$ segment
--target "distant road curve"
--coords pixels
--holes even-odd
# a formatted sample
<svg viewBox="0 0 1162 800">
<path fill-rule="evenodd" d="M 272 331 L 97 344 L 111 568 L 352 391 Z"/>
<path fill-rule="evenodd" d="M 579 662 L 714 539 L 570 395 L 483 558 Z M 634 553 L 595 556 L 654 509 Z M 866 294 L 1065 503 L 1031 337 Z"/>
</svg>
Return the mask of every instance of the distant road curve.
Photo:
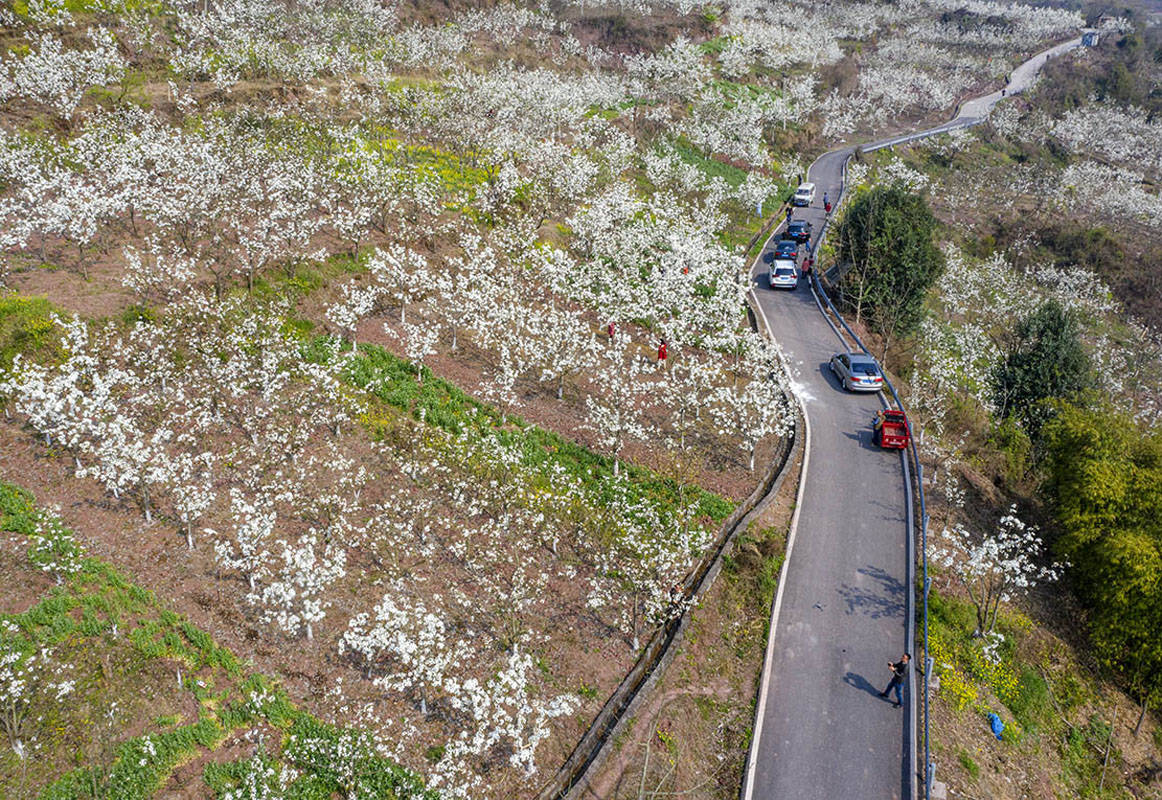
<svg viewBox="0 0 1162 800">
<path fill-rule="evenodd" d="M 743 788 L 743 800 L 808 800 L 916 798 L 916 692 L 910 684 L 901 710 L 877 697 L 888 678 L 887 662 L 912 649 L 907 622 L 914 591 L 909 572 L 907 470 L 903 457 L 871 446 L 869 420 L 883 404 L 879 396 L 845 394 L 826 368 L 831 353 L 847 348 L 830 326 L 811 291 L 776 292 L 767 287 L 766 262 L 782 226 L 777 226 L 752 267 L 752 302 L 798 374 L 795 387 L 811 432 L 794 521 L 771 615 L 770 630 Z M 845 164 L 857 149 L 873 150 L 970 126 L 984 120 L 1002 98 L 1026 90 L 1047 60 L 1080 46 L 1079 37 L 1039 53 L 1014 69 L 1004 90 L 963 102 L 952 120 L 930 129 L 828 152 L 812 163 L 807 178 L 816 185 L 815 202 L 795 215 L 812 223 L 818 243 L 827 228 L 822 196 L 839 205 Z"/>
</svg>

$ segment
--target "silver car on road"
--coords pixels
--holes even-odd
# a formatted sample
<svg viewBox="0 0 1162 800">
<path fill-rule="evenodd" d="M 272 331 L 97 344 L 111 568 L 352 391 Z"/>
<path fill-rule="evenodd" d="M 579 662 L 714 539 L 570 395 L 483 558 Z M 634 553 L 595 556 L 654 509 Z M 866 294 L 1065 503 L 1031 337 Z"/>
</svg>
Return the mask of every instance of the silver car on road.
<svg viewBox="0 0 1162 800">
<path fill-rule="evenodd" d="M 876 360 L 872 357 L 862 353 L 844 352 L 834 354 L 830 360 L 830 369 L 842 383 L 845 389 L 849 391 L 866 391 L 879 392 L 883 387 L 883 377 Z"/>
</svg>

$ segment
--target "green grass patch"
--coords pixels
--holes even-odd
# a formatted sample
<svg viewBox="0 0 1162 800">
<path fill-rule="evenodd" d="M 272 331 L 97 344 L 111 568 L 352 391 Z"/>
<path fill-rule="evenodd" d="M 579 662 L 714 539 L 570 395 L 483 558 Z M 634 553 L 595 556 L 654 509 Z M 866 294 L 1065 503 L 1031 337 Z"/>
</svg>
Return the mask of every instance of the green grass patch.
<svg viewBox="0 0 1162 800">
<path fill-rule="evenodd" d="M 1008 705 L 1020 723 L 1028 730 L 1032 731 L 1051 710 L 1049 694 L 1047 684 L 1037 669 L 1030 665 L 1023 665 L 1020 669 L 1016 691 Z"/>
<path fill-rule="evenodd" d="M 383 799 L 434 798 L 417 775 L 378 755 L 367 732 L 328 726 L 293 706 L 275 683 L 248 669 L 231 651 L 218 645 L 208 633 L 163 606 L 152 592 L 139 587 L 110 565 L 88 557 L 76 571 L 23 613 L 0 615 L 0 652 L 9 668 L 22 675 L 26 692 L 4 710 L 21 723 L 23 741 L 38 749 L 23 764 L 10 749 L 0 750 L 0 796 L 31 796 L 20 787 L 43 787 L 37 796 L 45 800 L 86 800 L 95 797 L 135 800 L 153 797 L 178 766 L 220 745 L 226 736 L 249 725 L 263 723 L 285 732 L 270 759 L 279 766 L 292 765 L 298 772 L 287 797 L 328 800 L 336 794 Z M 39 513 L 31 494 L 17 487 L 0 481 L 0 529 L 31 535 Z M 220 798 L 242 766 L 207 767 L 207 780 Z M 197 699 L 197 718 L 182 725 L 181 696 L 191 694 Z M 141 729 L 133 720 L 146 720 L 144 734 L 118 741 L 118 734 L 126 724 Z M 173 681 L 175 669 L 183 676 L 181 686 Z M 68 678 L 69 689 L 62 690 L 58 681 Z"/>
<path fill-rule="evenodd" d="M 699 44 L 699 48 L 704 54 L 712 56 L 717 56 L 724 51 L 733 37 L 720 35 Z"/>
<path fill-rule="evenodd" d="M 1061 757 L 1063 781 L 1072 791 L 1074 797 L 1096 800 L 1127 798 L 1131 796 L 1115 777 L 1120 755 L 1117 746 L 1111 746 L 1108 766 L 1105 772 L 1105 781 L 1102 783 L 1104 752 L 1110 741 L 1111 728 L 1109 724 L 1096 715 L 1091 715 L 1085 723 L 1069 727 L 1059 747 Z"/>
<path fill-rule="evenodd" d="M 50 364 L 63 355 L 59 330 L 54 321 L 54 315 L 60 312 L 46 297 L 27 296 L 14 292 L 0 293 L 0 370 L 10 369 L 16 354 L 22 354 L 24 358 L 43 364 Z"/>
<path fill-rule="evenodd" d="M 323 261 L 312 261 L 296 264 L 293 269 L 269 270 L 255 277 L 252 295 L 264 299 L 287 297 L 293 300 L 299 300 L 337 279 L 367 273 L 366 263 L 372 253 L 372 249 L 364 249 L 356 256 L 346 253 L 335 253 Z M 296 318 L 287 321 L 294 327 L 310 329 L 314 325 L 307 320 Z M 245 293 L 245 285 L 240 285 L 237 290 Z"/>
<path fill-rule="evenodd" d="M 425 366 L 421 385 L 413 365 L 377 345 L 361 344 L 345 378 L 387 404 L 431 425 L 457 435 L 469 430 L 483 436 L 494 437 L 503 443 L 520 449 L 522 465 L 542 473 L 547 486 L 560 471 L 578 480 L 602 497 L 612 489 L 613 459 L 596 453 L 555 433 L 531 424 L 514 415 L 506 415 L 503 425 L 500 411 L 470 396 L 451 383 L 434 375 Z M 697 502 L 697 514 L 721 522 L 734 508 L 728 499 L 696 487 L 682 487 L 675 481 L 639 466 L 623 463 L 622 471 L 634 493 L 664 510 L 676 504 L 693 491 Z M 326 338 L 319 337 L 308 346 L 307 357 L 323 358 L 328 351 Z"/>
<path fill-rule="evenodd" d="M 117 748 L 116 759 L 109 773 L 94 773 L 94 768 L 83 767 L 68 773 L 48 786 L 39 796 L 41 800 L 82 800 L 92 797 L 94 784 L 99 787 L 100 797 L 114 797 L 120 800 L 148 800 L 161 788 L 173 770 L 199 751 L 215 748 L 228 733 L 214 719 L 205 718 L 196 723 L 170 731 L 149 734 L 126 741 Z"/>
<path fill-rule="evenodd" d="M 785 529 L 762 528 L 752 525 L 738 535 L 732 552 L 724 558 L 723 574 L 726 590 L 723 605 L 726 613 L 746 623 L 723 628 L 724 643 L 737 658 L 743 659 L 756 650 L 764 648 L 769 630 L 769 617 L 785 556 L 786 533 Z"/>
<path fill-rule="evenodd" d="M 0 481 L 0 530 L 18 533 L 30 536 L 34 533 L 37 516 L 33 496 L 23 489 Z"/>
<path fill-rule="evenodd" d="M 965 750 L 960 750 L 957 755 L 958 762 L 973 780 L 979 779 L 980 770 L 979 766 L 971 756 Z"/>
<path fill-rule="evenodd" d="M 118 13 L 143 11 L 152 16 L 160 15 L 164 10 L 164 4 L 158 0 L 65 0 L 59 3 L 52 0 L 45 0 L 42 5 L 42 12 L 58 12 L 63 10 L 73 14 Z M 11 6 L 13 13 L 24 19 L 29 19 L 30 12 L 27 0 L 14 0 Z"/>
<path fill-rule="evenodd" d="M 490 153 L 459 154 L 422 144 L 412 144 L 400 140 L 396 130 L 374 123 L 360 125 L 356 136 L 340 139 L 325 125 L 298 117 L 288 117 L 277 120 L 264 119 L 266 146 L 273 153 L 294 153 L 322 162 L 339 180 L 355 180 L 361 171 L 359 165 L 369 156 L 392 166 L 405 167 L 415 175 L 434 180 L 447 194 L 457 196 L 470 203 L 475 191 L 488 181 L 488 171 L 480 165 L 490 163 Z M 460 205 L 454 205 L 449 210 L 464 210 Z"/>
<path fill-rule="evenodd" d="M 705 154 L 683 137 L 675 137 L 670 143 L 676 154 L 686 163 L 696 167 L 709 178 L 720 177 L 732 188 L 738 188 L 746 178 L 747 171 L 741 168 L 719 160 Z"/>
<path fill-rule="evenodd" d="M 994 695 L 1010 710 L 1022 702 L 1019 675 L 1024 666 L 1016 660 L 1013 634 L 1007 635 L 1004 643 L 993 656 L 984 651 L 985 640 L 971 636 L 975 626 L 975 609 L 971 603 L 943 596 L 933 589 L 929 597 L 929 654 L 934 660 L 934 670 L 940 676 L 942 696 L 957 710 L 971 709 L 986 716 L 990 709 L 986 700 L 988 693 Z M 1010 737 L 1015 738 L 1019 732 L 1014 730 Z"/>
<path fill-rule="evenodd" d="M 763 200 L 760 214 L 756 215 L 756 208 L 744 207 L 736 201 L 729 201 L 723 205 L 730 219 L 725 229 L 718 234 L 719 241 L 725 246 L 732 249 L 740 249 L 746 246 L 764 223 L 793 194 L 793 187 L 787 183 L 780 182 L 776 191 Z M 670 145 L 682 160 L 698 169 L 710 179 L 720 178 L 735 190 L 745 181 L 748 171 L 704 153 L 683 137 L 677 137 L 670 141 Z"/>
<path fill-rule="evenodd" d="M 762 97 L 770 97 L 777 98 L 782 96 L 780 92 L 774 88 L 757 85 L 753 83 L 745 83 L 720 78 L 711 80 L 710 85 L 724 95 L 728 100 L 725 107 L 732 108 L 734 103 L 728 101 L 752 100 Z"/>
</svg>

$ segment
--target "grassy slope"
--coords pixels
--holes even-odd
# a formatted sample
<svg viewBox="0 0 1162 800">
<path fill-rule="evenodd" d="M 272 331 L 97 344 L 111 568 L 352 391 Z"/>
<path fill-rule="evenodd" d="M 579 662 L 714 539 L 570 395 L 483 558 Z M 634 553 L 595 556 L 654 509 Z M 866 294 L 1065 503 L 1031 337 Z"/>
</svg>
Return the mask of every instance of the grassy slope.
<svg viewBox="0 0 1162 800">
<path fill-rule="evenodd" d="M 5 797 L 24 797 L 39 787 L 42 799 L 95 797 L 151 798 L 176 768 L 221 746 L 230 735 L 246 729 L 264 728 L 276 734 L 269 758 L 296 768 L 301 774 L 293 781 L 293 797 L 328 799 L 351 780 L 324 767 L 311 753 L 360 740 L 355 732 L 332 728 L 293 706 L 270 679 L 249 670 L 245 664 L 146 590 L 103 562 L 86 557 L 75 573 L 43 594 L 32 607 L 21 613 L 0 615 L 0 653 L 17 654 L 16 664 L 35 656 L 32 675 L 26 680 L 31 700 L 8 719 L 22 718 L 21 737 L 33 756 L 22 763 L 7 747 L 0 755 L 0 783 Z M 365 789 L 360 797 L 398 798 L 427 796 L 418 777 L 366 749 L 355 748 L 352 770 Z M 39 513 L 30 494 L 10 484 L 0 483 L 0 530 L 31 537 Z M 233 785 L 231 767 L 210 770 L 220 788 Z M 74 685 L 69 701 L 58 702 L 60 682 L 68 680 Z M 302 744 L 311 738 L 319 744 L 313 751 Z M 141 732 L 126 738 L 127 730 Z"/>
</svg>

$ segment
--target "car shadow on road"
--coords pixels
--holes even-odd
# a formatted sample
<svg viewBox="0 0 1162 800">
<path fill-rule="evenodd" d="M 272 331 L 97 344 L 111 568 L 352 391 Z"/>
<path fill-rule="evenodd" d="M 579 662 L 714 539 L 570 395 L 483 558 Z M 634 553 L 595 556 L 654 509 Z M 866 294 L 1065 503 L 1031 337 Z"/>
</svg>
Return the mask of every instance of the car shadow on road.
<svg viewBox="0 0 1162 800">
<path fill-rule="evenodd" d="M 881 568 L 868 566 L 858 570 L 859 574 L 872 578 L 879 585 L 872 589 L 855 586 L 845 583 L 836 590 L 847 604 L 847 614 L 860 613 L 873 619 L 903 617 L 905 609 L 905 585 Z"/>
<path fill-rule="evenodd" d="M 863 676 L 854 672 L 848 671 L 843 679 L 844 683 L 854 688 L 862 691 L 881 699 L 879 690 L 874 686 Z"/>
<path fill-rule="evenodd" d="M 835 373 L 831 370 L 829 362 L 821 362 L 819 365 L 819 371 L 831 388 L 842 393 L 847 394 L 840 380 L 836 377 Z"/>
</svg>

